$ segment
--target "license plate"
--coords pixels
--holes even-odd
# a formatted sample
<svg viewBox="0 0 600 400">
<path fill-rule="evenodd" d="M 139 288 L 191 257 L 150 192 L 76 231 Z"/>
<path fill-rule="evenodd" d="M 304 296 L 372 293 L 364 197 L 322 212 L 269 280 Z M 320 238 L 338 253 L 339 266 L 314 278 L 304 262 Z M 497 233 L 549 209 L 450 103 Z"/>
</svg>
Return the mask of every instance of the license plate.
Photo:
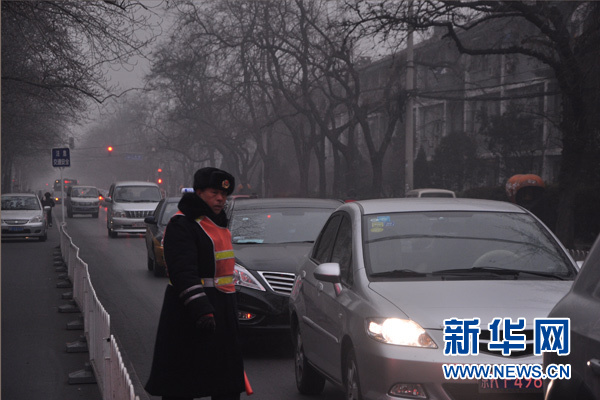
<svg viewBox="0 0 600 400">
<path fill-rule="evenodd" d="M 22 227 L 9 227 L 9 231 L 14 232 L 20 232 L 24 230 L 24 228 Z"/>
<path fill-rule="evenodd" d="M 540 379 L 484 379 L 479 381 L 479 393 L 521 393 L 525 392 L 530 393 L 541 393 L 543 389 L 543 381 Z"/>
</svg>

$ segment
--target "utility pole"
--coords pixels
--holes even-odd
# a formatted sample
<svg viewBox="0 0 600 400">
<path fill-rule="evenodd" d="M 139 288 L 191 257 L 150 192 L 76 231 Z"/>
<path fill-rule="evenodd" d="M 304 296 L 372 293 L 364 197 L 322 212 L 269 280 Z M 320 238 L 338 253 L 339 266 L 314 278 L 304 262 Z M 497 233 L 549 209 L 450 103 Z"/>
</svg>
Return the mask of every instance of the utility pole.
<svg viewBox="0 0 600 400">
<path fill-rule="evenodd" d="M 413 169 L 414 161 L 414 131 L 413 110 L 414 98 L 413 100 L 414 78 L 414 66 L 413 43 L 413 29 L 411 25 L 409 28 L 407 40 L 407 54 L 406 77 L 406 88 L 408 95 L 405 116 L 405 193 L 412 189 L 413 189 L 413 181 L 414 173 Z M 412 0 L 407 7 L 409 7 L 408 11 L 409 21 L 412 16 Z"/>
</svg>

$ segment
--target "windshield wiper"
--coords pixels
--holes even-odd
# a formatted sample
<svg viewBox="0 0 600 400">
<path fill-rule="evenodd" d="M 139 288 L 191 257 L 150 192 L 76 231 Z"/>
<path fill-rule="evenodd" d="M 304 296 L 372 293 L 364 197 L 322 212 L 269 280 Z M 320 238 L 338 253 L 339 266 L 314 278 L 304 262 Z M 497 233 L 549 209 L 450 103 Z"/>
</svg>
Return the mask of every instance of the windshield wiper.
<svg viewBox="0 0 600 400">
<path fill-rule="evenodd" d="M 509 269 L 497 267 L 483 267 L 479 267 L 456 269 L 450 269 L 440 270 L 432 272 L 432 275 L 459 275 L 482 274 L 489 274 L 499 276 L 511 275 L 518 278 L 521 274 L 527 274 L 563 280 L 566 279 L 559 275 L 548 273 L 533 271 Z"/>
<path fill-rule="evenodd" d="M 408 269 L 396 269 L 396 270 L 380 272 L 370 274 L 370 277 L 424 277 L 428 275 L 427 273 L 423 273 Z"/>
</svg>

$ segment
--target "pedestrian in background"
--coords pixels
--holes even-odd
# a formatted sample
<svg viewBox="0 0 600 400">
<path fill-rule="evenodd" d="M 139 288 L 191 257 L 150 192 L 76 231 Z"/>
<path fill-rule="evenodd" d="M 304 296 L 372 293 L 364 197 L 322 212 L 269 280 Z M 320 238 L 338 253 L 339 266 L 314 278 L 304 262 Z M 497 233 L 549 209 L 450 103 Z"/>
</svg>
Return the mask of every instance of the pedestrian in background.
<svg viewBox="0 0 600 400">
<path fill-rule="evenodd" d="M 51 194 L 48 192 L 46 192 L 43 199 L 41 201 L 42 207 L 44 207 L 49 206 L 50 208 L 47 212 L 47 222 L 49 227 L 52 227 L 52 209 L 55 205 L 55 201 L 51 198 Z"/>
<path fill-rule="evenodd" d="M 194 176 L 193 193 L 184 193 L 178 205 L 179 210 L 167 225 L 164 237 L 164 251 L 169 283 L 166 289 L 156 337 L 153 361 L 150 376 L 145 388 L 151 395 L 162 396 L 163 400 L 184 400 L 209 396 L 214 400 L 237 400 L 245 389 L 245 384 L 241 345 L 238 336 L 238 321 L 236 296 L 233 275 L 235 265 L 230 232 L 227 228 L 227 218 L 223 209 L 227 196 L 231 194 L 235 187 L 234 177 L 223 170 L 209 167 L 198 170 Z"/>
</svg>

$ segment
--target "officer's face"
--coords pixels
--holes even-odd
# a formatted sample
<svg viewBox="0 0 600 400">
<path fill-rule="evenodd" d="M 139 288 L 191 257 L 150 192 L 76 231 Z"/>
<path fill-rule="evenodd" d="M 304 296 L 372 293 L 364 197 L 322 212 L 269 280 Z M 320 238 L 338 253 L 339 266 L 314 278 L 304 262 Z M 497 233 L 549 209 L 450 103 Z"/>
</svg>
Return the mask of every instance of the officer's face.
<svg viewBox="0 0 600 400">
<path fill-rule="evenodd" d="M 223 209 L 227 196 L 226 191 L 212 188 L 207 188 L 205 189 L 198 189 L 196 192 L 199 196 L 211 209 L 215 214 L 219 214 Z"/>
</svg>

